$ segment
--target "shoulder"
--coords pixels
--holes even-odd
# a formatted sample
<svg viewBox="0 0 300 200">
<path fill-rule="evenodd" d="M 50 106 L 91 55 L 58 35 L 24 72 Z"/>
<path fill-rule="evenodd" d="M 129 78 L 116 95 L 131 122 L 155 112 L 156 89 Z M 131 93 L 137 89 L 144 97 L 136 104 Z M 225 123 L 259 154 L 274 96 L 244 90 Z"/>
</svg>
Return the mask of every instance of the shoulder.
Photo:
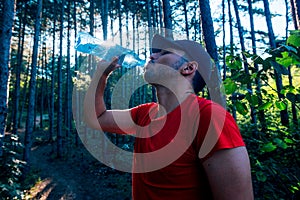
<svg viewBox="0 0 300 200">
<path fill-rule="evenodd" d="M 131 112 L 147 112 L 152 108 L 156 107 L 157 105 L 157 103 L 153 102 L 148 102 L 150 103 L 145 103 L 131 108 L 131 110 L 130 108 Z"/>
<path fill-rule="evenodd" d="M 157 107 L 157 103 L 151 102 L 149 103 L 147 103 L 139 105 L 130 109 L 132 120 L 133 118 L 133 122 L 134 120 L 136 123 L 139 118 L 143 118 L 148 116 L 152 108 L 153 109 Z"/>
<path fill-rule="evenodd" d="M 197 97 L 197 103 L 199 108 L 200 116 L 203 119 L 209 120 L 210 119 L 217 119 L 219 120 L 225 118 L 230 117 L 230 113 L 223 107 L 217 103 L 216 103 L 211 100 L 206 99 L 201 97 Z"/>
</svg>

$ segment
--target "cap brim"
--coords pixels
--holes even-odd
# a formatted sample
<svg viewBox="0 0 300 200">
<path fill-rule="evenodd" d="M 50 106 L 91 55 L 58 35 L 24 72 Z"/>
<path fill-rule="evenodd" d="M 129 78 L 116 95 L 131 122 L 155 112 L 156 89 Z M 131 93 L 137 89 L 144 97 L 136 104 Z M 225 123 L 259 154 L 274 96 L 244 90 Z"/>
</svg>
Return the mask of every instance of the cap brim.
<svg viewBox="0 0 300 200">
<path fill-rule="evenodd" d="M 155 54 L 155 51 L 164 50 L 171 48 L 184 51 L 186 53 L 185 57 L 189 60 L 192 61 L 196 61 L 198 64 L 198 70 L 199 72 L 206 82 L 210 80 L 211 75 L 212 65 L 211 59 L 209 55 L 202 46 L 198 43 L 192 41 L 186 40 L 175 40 L 175 41 L 164 37 L 158 34 L 155 34 L 152 39 L 151 52 Z"/>
<path fill-rule="evenodd" d="M 155 53 L 156 52 L 160 50 L 165 50 L 169 48 L 173 48 L 175 49 L 182 50 L 182 48 L 177 44 L 173 41 L 158 34 L 156 34 L 153 36 L 151 48 L 151 52 Z"/>
</svg>

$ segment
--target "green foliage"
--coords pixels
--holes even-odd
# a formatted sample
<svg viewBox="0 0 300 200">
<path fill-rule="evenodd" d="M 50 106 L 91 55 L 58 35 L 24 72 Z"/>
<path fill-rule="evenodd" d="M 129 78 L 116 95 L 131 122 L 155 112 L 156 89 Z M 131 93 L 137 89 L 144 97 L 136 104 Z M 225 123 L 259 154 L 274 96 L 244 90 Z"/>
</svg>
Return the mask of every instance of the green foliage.
<svg viewBox="0 0 300 200">
<path fill-rule="evenodd" d="M 300 31 L 293 31 L 285 44 L 281 44 L 275 49 L 266 49 L 264 55 L 253 55 L 247 52 L 242 53 L 246 56 L 247 60 L 243 60 L 239 54 L 226 56 L 226 64 L 230 70 L 224 83 L 225 92 L 229 96 L 228 102 L 238 113 L 238 123 L 248 148 L 252 170 L 252 175 L 255 197 L 257 199 L 291 199 L 298 192 L 300 192 L 300 150 L 298 146 L 300 139 L 300 134 L 299 121 L 283 126 L 281 123 L 281 111 L 287 111 L 290 120 L 292 117 L 292 105 L 297 109 L 296 113 L 299 113 L 300 93 L 299 67 L 300 63 Z M 254 109 L 254 113 L 264 112 L 265 118 L 252 124 L 249 119 L 250 111 L 250 107 Z M 276 85 L 276 73 L 281 74 L 283 82 L 283 89 L 278 91 Z M 243 62 L 247 62 L 249 71 L 249 75 L 247 75 L 243 66 Z M 249 91 L 249 83 L 252 87 Z M 292 79 L 294 85 L 290 84 Z"/>
<path fill-rule="evenodd" d="M 81 72 L 77 72 L 77 76 L 73 78 L 74 87 L 75 87 L 77 91 L 87 91 L 88 88 L 91 81 L 91 77 L 90 76 L 85 74 Z"/>
<path fill-rule="evenodd" d="M 225 90 L 226 95 L 228 95 L 232 94 L 236 91 L 237 87 L 237 85 L 234 81 L 229 78 L 228 78 L 224 80 L 223 83 Z"/>
<path fill-rule="evenodd" d="M 4 152 L 3 157 L 0 158 L 0 197 L 3 199 L 21 199 L 22 192 L 20 179 L 22 175 L 22 171 L 21 170 L 23 167 L 25 163 L 18 158 L 20 157 L 19 153 L 22 148 L 22 146 L 17 136 L 13 135 L 7 135 L 5 138 L 4 146 L 3 148 Z"/>
<path fill-rule="evenodd" d="M 235 106 L 236 106 L 237 111 L 242 115 L 246 115 L 248 113 L 248 109 L 245 103 L 238 101 L 237 101 Z"/>
<path fill-rule="evenodd" d="M 293 128 L 289 128 L 282 126 L 277 126 L 278 122 L 271 122 L 270 117 L 266 119 L 268 128 L 266 132 L 259 132 L 259 137 L 254 139 L 253 134 L 254 130 L 249 127 L 248 122 L 241 124 L 241 129 L 248 147 L 249 154 L 251 163 L 253 184 L 256 199 L 290 199 L 293 195 L 300 190 L 299 184 L 300 182 L 299 178 L 300 160 L 300 151 L 297 145 L 299 142 L 299 129 Z"/>
</svg>

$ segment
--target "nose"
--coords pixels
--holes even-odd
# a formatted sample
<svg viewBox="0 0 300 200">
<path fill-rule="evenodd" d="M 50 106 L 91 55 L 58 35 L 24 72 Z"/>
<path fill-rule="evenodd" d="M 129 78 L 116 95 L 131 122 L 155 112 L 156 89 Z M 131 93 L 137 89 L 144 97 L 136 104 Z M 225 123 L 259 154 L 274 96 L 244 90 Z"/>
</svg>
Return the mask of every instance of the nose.
<svg viewBox="0 0 300 200">
<path fill-rule="evenodd" d="M 154 60 L 158 59 L 159 55 L 159 53 L 152 53 L 150 56 L 150 60 Z"/>
</svg>

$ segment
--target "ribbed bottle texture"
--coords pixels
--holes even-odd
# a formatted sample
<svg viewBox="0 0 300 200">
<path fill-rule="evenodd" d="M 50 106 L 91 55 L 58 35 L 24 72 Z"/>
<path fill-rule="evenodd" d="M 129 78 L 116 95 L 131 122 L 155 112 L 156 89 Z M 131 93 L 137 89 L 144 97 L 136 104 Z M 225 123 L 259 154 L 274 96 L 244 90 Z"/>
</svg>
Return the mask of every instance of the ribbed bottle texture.
<svg viewBox="0 0 300 200">
<path fill-rule="evenodd" d="M 94 37 L 89 34 L 84 32 L 79 32 L 81 33 L 78 33 L 77 41 L 75 47 L 76 50 L 83 53 L 94 55 L 102 59 L 109 61 L 115 56 L 119 56 L 119 63 L 122 67 L 129 68 L 135 67 L 138 66 L 143 66 L 145 63 L 145 61 L 139 58 L 139 56 L 133 51 L 125 48 L 110 41 L 102 41 L 99 39 Z"/>
</svg>

